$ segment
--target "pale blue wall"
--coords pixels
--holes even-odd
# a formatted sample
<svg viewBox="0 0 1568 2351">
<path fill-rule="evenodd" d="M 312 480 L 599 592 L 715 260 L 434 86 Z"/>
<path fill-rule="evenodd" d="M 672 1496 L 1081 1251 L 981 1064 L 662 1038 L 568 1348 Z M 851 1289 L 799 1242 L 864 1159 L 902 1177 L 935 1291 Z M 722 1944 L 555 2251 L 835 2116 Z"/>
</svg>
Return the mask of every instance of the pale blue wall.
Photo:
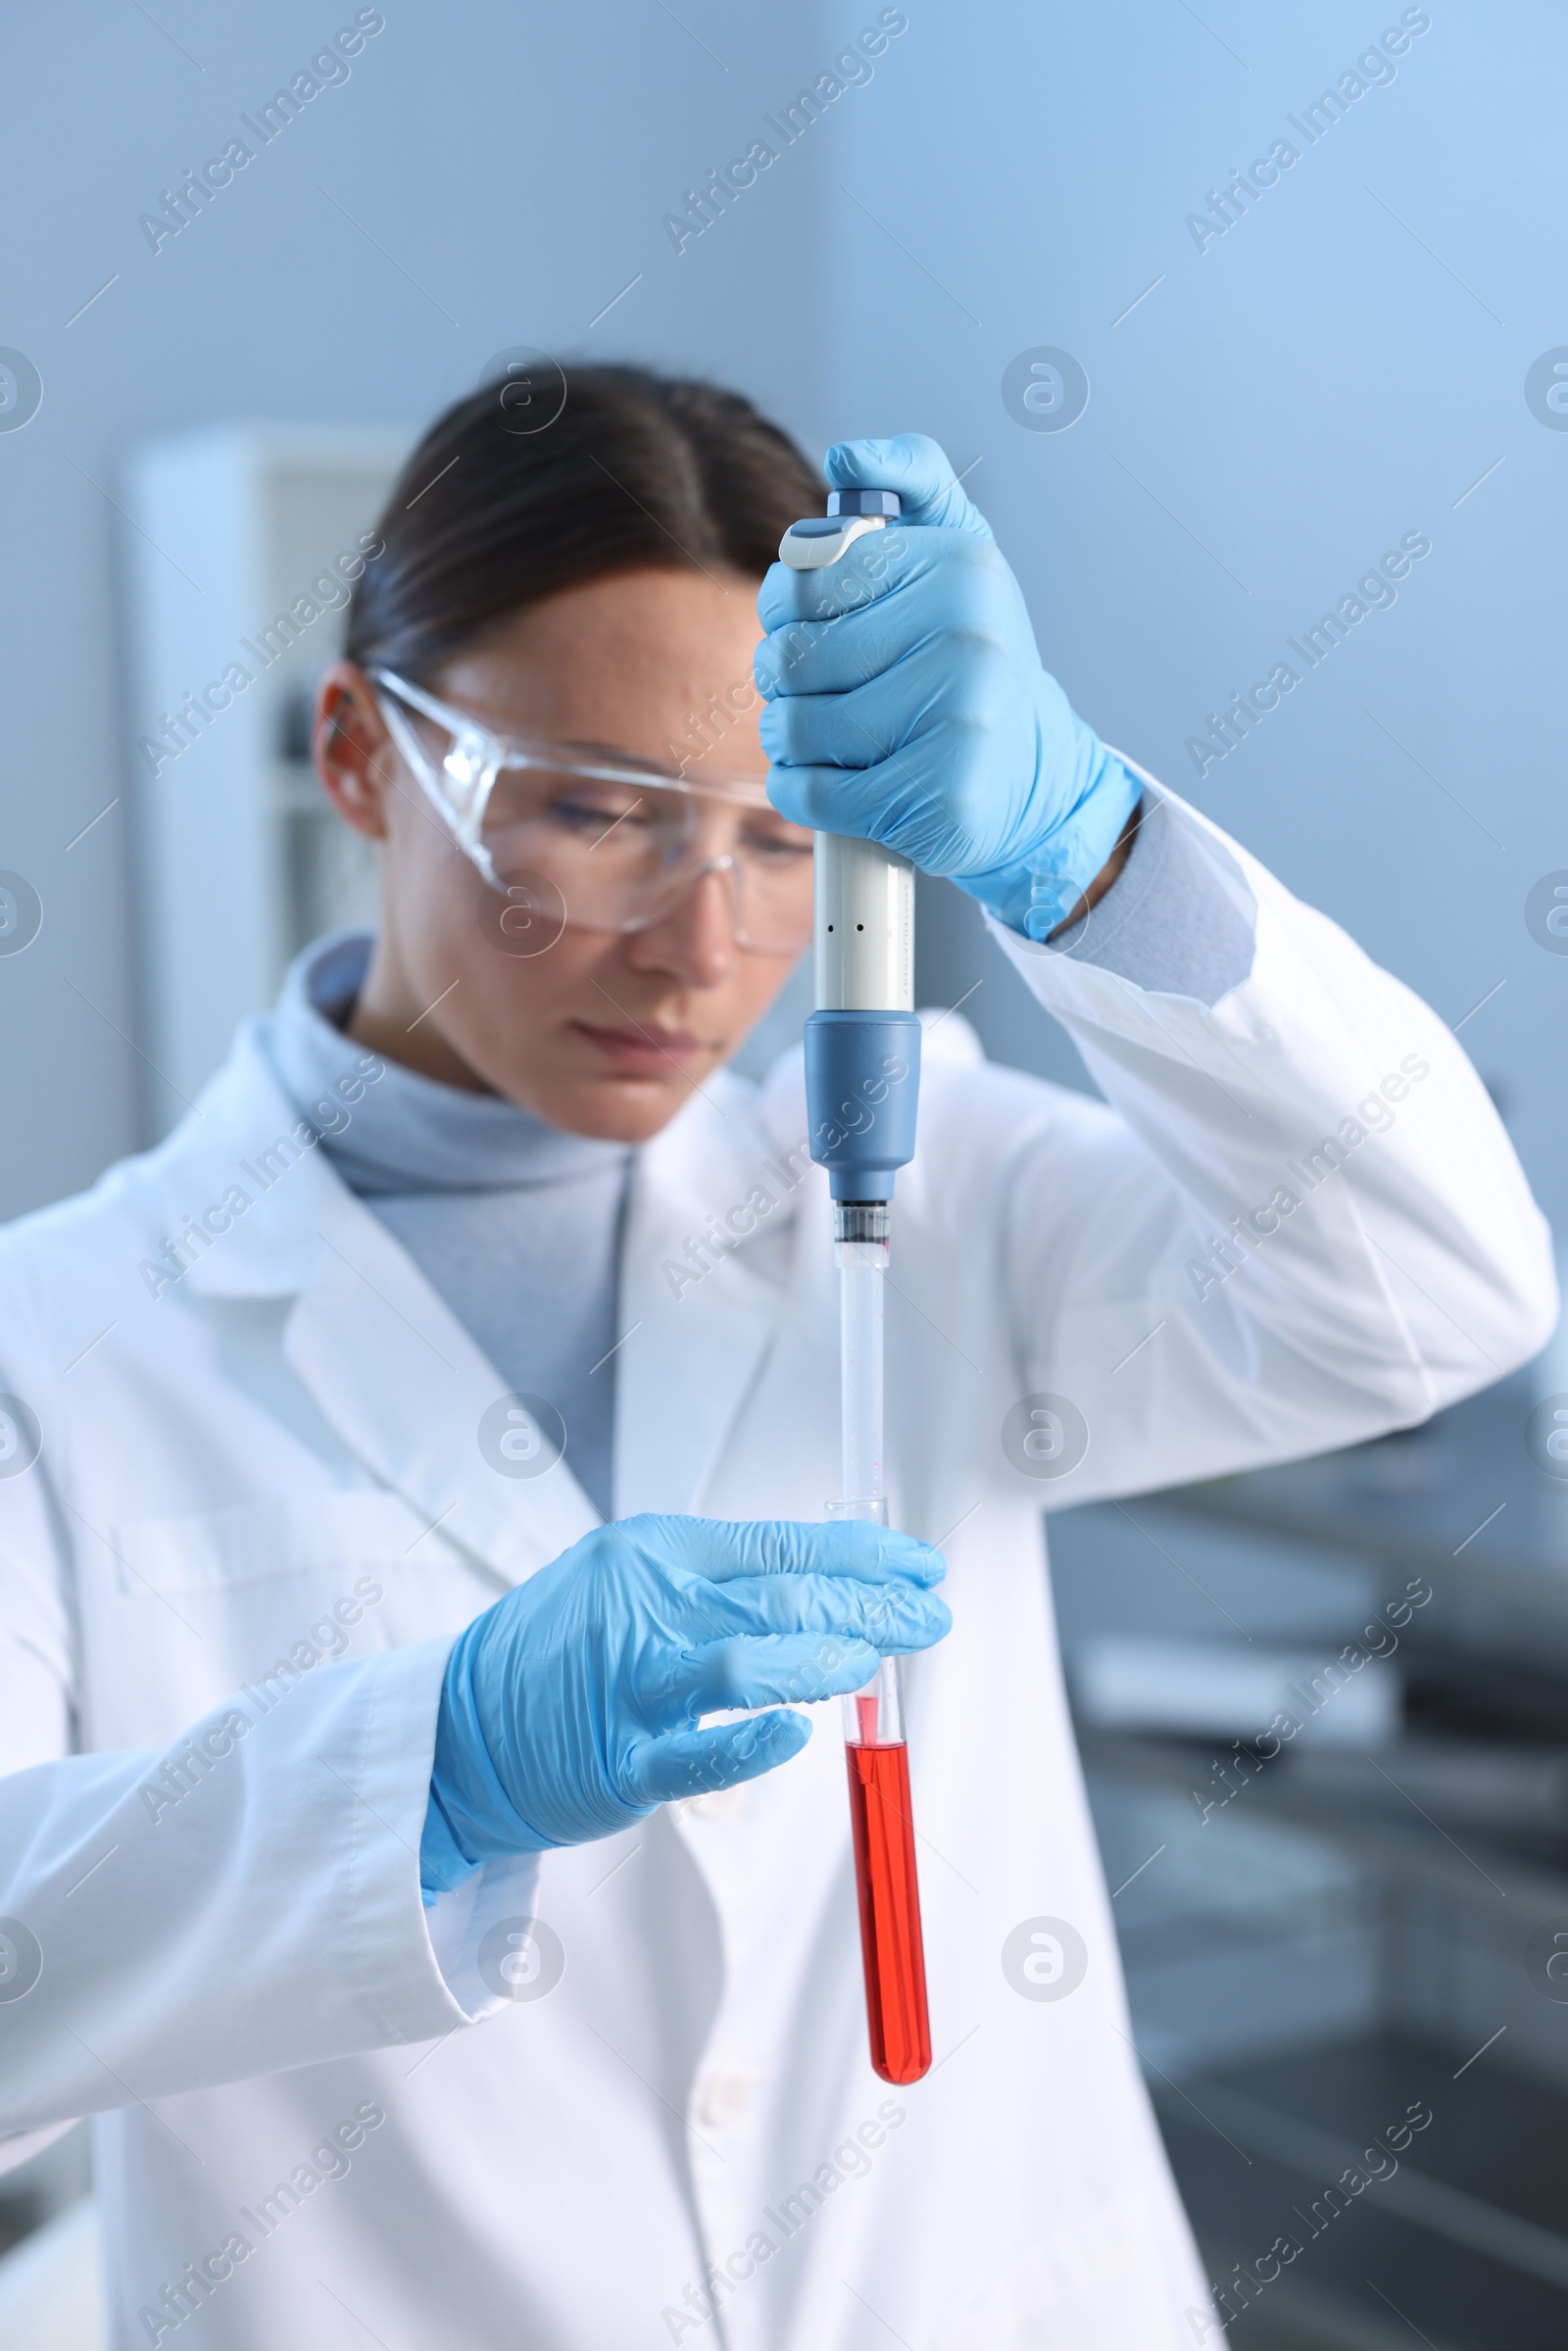
<svg viewBox="0 0 1568 2351">
<path fill-rule="evenodd" d="M 855 113 L 853 160 L 828 203 L 835 259 L 830 408 L 847 433 L 922 425 L 949 444 L 1024 579 L 1047 658 L 1093 722 L 1231 829 L 1456 1022 L 1501 979 L 1507 984 L 1461 1032 L 1484 1074 L 1500 1087 L 1515 1135 L 1548 1208 L 1568 1211 L 1568 1157 L 1560 1071 L 1568 961 L 1535 946 L 1522 913 L 1532 882 L 1568 861 L 1563 696 L 1568 435 L 1539 424 L 1522 395 L 1529 363 L 1568 338 L 1560 198 L 1568 18 L 1544 0 L 1464 11 L 1432 0 L 1431 28 L 1239 224 L 1200 253 L 1183 220 L 1229 171 L 1266 153 L 1287 123 L 1401 14 L 1379 0 L 1332 0 L 1309 11 L 1213 0 L 1195 11 L 1149 0 L 1116 10 L 919 8 L 885 78 L 899 104 Z M 1434 542 L 1390 612 L 1375 612 L 1234 753 L 1200 781 L 1183 743 L 1219 698 L 1263 676 L 1295 635 L 1410 528 Z M 1089 408 L 1069 431 L 1026 432 L 1003 409 L 1000 378 L 1014 354 L 1044 344 L 1074 353 L 1092 380 Z M 989 974 L 970 1009 L 1001 1048 L 1027 1050 L 1005 977 L 971 954 L 949 961 L 949 981 Z M 1433 781 L 1365 714 L 1370 710 L 1432 774 Z M 1454 503 L 1498 457 L 1503 465 L 1461 506 Z M 1161 274 L 1164 281 L 1118 326 L 1116 317 Z"/>
<path fill-rule="evenodd" d="M 6 722 L 0 768 L 0 868 L 23 871 L 44 899 L 45 928 L 24 955 L 0 958 L 0 1216 L 77 1187 L 137 1139 L 128 834 L 123 804 L 68 853 L 66 845 L 123 786 L 111 562 L 119 520 L 110 503 L 120 453 L 148 432 L 232 416 L 423 423 L 511 343 L 708 369 L 752 391 L 818 448 L 828 427 L 816 393 L 822 342 L 806 324 L 822 283 L 817 165 L 804 140 L 716 227 L 677 256 L 661 220 L 701 173 L 746 148 L 760 119 L 823 67 L 827 42 L 812 14 L 680 2 L 675 18 L 656 7 L 386 3 L 384 32 L 180 236 L 153 255 L 137 220 L 185 167 L 202 163 L 354 13 L 353 0 L 286 0 L 259 13 L 162 0 L 154 13 L 86 0 L 68 11 L 15 13 L 8 28 L 0 166 L 11 222 L 0 345 L 24 350 L 43 374 L 44 405 L 24 430 L 0 435 L 0 661 Z M 639 271 L 643 279 L 597 328 L 588 322 Z M 116 271 L 120 279 L 72 326 L 65 322 Z M 813 138 L 824 155 L 842 134 L 830 119 Z"/>
<path fill-rule="evenodd" d="M 878 11 L 762 11 L 706 0 L 659 7 L 394 6 L 345 87 L 325 92 L 180 239 L 152 256 L 136 217 L 352 16 L 290 0 L 259 17 L 166 0 L 158 18 L 95 1 L 13 21 L 0 155 L 14 237 L 0 333 L 42 370 L 45 405 L 24 432 L 0 436 L 0 649 L 8 724 L 0 780 L 0 864 L 30 875 L 47 905 L 38 943 L 0 964 L 1 1213 L 79 1184 L 134 1138 L 134 1004 L 122 808 L 68 853 L 65 844 L 122 787 L 110 562 L 117 455 L 144 432 L 229 415 L 422 421 L 512 340 L 711 367 L 760 396 L 807 436 L 920 425 L 946 439 L 1025 577 L 1047 653 L 1087 713 L 1343 920 L 1453 1019 L 1505 979 L 1463 1035 L 1507 1110 L 1548 1206 L 1564 1188 L 1555 1048 L 1568 964 L 1532 944 L 1521 911 L 1530 883 L 1568 858 L 1559 771 L 1565 434 L 1544 430 L 1521 396 L 1528 363 L 1568 335 L 1556 228 L 1566 24 L 1545 2 L 1448 12 L 1237 227 L 1200 256 L 1182 222 L 1230 166 L 1249 162 L 1400 12 L 1335 1 L 1307 11 L 1143 0 L 1114 12 L 913 5 L 869 86 L 849 91 L 725 220 L 677 258 L 660 218 Z M 1182 742 L 1218 697 L 1264 674 L 1283 645 L 1406 528 L 1430 532 L 1433 556 L 1241 750 L 1199 781 Z M 1001 405 L 1005 364 L 1039 343 L 1075 352 L 1092 382 L 1089 410 L 1065 434 L 1026 433 Z M 1071 1072 L 995 972 L 970 1006 L 996 1050 Z M 931 906 L 928 974 L 989 969 Z M 598 328 L 586 322 L 637 271 L 643 280 Z M 1434 784 L 1363 713 L 1371 709 L 1434 774 Z M 120 280 L 73 326 L 69 317 L 114 271 Z M 1506 462 L 1463 506 L 1453 502 L 1498 456 Z"/>
</svg>

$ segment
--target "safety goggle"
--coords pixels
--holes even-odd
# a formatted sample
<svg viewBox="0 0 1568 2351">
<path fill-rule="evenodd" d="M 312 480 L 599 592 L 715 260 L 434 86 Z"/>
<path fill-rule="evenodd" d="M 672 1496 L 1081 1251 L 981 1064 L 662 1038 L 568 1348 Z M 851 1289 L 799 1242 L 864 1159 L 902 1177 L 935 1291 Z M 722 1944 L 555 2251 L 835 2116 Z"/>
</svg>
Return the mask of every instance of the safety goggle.
<svg viewBox="0 0 1568 2351">
<path fill-rule="evenodd" d="M 392 740 L 451 836 L 493 889 L 510 898 L 559 900 L 564 923 L 620 934 L 646 929 L 665 918 L 704 875 L 716 872 L 729 883 L 736 945 L 759 953 L 799 954 L 812 935 L 811 835 L 776 814 L 760 778 L 703 767 L 700 777 L 624 753 L 500 734 L 388 670 L 376 670 L 377 704 Z M 410 711 L 449 738 L 445 752 L 425 742 Z"/>
</svg>

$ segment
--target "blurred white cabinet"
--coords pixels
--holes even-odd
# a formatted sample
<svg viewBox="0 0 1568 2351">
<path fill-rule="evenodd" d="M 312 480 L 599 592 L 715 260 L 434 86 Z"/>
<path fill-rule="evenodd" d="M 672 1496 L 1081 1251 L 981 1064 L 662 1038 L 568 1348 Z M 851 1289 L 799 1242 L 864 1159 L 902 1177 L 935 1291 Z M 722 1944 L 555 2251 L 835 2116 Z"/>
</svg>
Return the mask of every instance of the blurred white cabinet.
<svg viewBox="0 0 1568 2351">
<path fill-rule="evenodd" d="M 236 1022 L 270 1003 L 289 959 L 310 938 L 337 923 L 374 918 L 375 853 L 332 814 L 308 762 L 308 716 L 316 680 L 340 648 L 343 608 L 410 439 L 387 429 L 230 425 L 158 439 L 134 451 L 124 479 L 123 585 L 127 614 L 129 766 L 135 803 L 144 1048 L 150 1064 L 147 1128 L 165 1133 L 224 1057 Z"/>
</svg>

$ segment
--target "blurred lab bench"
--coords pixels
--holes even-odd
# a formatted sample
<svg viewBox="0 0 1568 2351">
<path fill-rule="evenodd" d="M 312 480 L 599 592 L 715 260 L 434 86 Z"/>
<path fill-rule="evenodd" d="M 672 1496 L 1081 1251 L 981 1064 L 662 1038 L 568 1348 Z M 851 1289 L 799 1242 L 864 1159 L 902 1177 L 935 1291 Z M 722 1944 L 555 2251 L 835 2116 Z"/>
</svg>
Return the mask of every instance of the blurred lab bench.
<svg viewBox="0 0 1568 2351">
<path fill-rule="evenodd" d="M 1568 2340 L 1568 1479 L 1548 1445 L 1556 1423 L 1522 1374 L 1410 1431 L 1330 1456 L 1052 1517 L 1053 1569 L 1080 1740 L 1126 1965 L 1135 2034 L 1181 2187 L 1233 2342 L 1255 2351 L 1387 2351 L 1424 2339 L 1440 2351 L 1532 2351 Z M 1388 2134 L 1410 2110 L 1431 2116 L 1394 2160 Z"/>
</svg>

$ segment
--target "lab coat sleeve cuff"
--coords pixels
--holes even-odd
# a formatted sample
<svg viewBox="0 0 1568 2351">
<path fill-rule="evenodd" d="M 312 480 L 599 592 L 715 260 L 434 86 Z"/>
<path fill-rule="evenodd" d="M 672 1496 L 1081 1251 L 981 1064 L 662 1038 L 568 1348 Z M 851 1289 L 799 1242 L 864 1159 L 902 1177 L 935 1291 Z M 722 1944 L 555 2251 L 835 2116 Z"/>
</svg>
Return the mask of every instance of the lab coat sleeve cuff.
<svg viewBox="0 0 1568 2351">
<path fill-rule="evenodd" d="M 127 1751 L 62 1758 L 0 1779 L 0 1914 L 22 1923 L 33 1978 L 0 2014 L 10 2028 L 0 2079 L 0 2130 L 18 2134 L 103 2108 L 443 2035 L 471 2017 L 450 1990 L 424 1923 L 417 1859 L 448 1640 L 319 1666 L 282 1689 L 246 1688 L 160 1755 Z"/>
<path fill-rule="evenodd" d="M 451 1642 L 441 1640 L 387 1653 L 374 1661 L 376 1670 L 368 1696 L 366 1729 L 356 1788 L 367 1833 L 359 1842 L 365 1865 L 355 1871 L 353 1916 L 355 1938 L 367 1998 L 385 2022 L 389 2040 L 416 2040 L 450 2030 L 454 2023 L 442 1970 L 427 1931 L 418 1876 L 418 1849 L 427 1806 L 437 1713 Z M 374 1834 L 383 1825 L 391 1835 Z"/>
<path fill-rule="evenodd" d="M 1251 973 L 1256 941 L 1256 905 L 1230 886 L 1210 848 L 1177 804 L 1161 791 L 1146 787 L 1128 857 L 1118 878 L 1084 919 L 1052 939 L 1046 952 L 1112 973 L 1148 991 L 1184 997 L 1210 1008 Z"/>
<path fill-rule="evenodd" d="M 530 1987 L 543 1980 L 538 1962 L 537 1912 L 540 1855 L 528 1853 L 484 1864 L 457 1887 L 437 1894 L 424 1913 L 429 1941 L 447 1988 L 466 2018 L 476 2023 L 513 1999 L 530 1997 Z"/>
<path fill-rule="evenodd" d="M 1038 1001 L 1067 1026 L 1139 1039 L 1161 1039 L 1168 1051 L 1172 1035 L 1250 1034 L 1265 936 L 1272 935 L 1276 906 L 1293 904 L 1258 862 L 1180 797 L 1145 775 L 1145 812 L 1136 846 L 1121 876 L 1085 919 L 1048 942 L 1030 942 L 988 915 L 988 927 Z M 1143 1008 L 1150 999 L 1166 999 L 1174 1029 Z"/>
</svg>

